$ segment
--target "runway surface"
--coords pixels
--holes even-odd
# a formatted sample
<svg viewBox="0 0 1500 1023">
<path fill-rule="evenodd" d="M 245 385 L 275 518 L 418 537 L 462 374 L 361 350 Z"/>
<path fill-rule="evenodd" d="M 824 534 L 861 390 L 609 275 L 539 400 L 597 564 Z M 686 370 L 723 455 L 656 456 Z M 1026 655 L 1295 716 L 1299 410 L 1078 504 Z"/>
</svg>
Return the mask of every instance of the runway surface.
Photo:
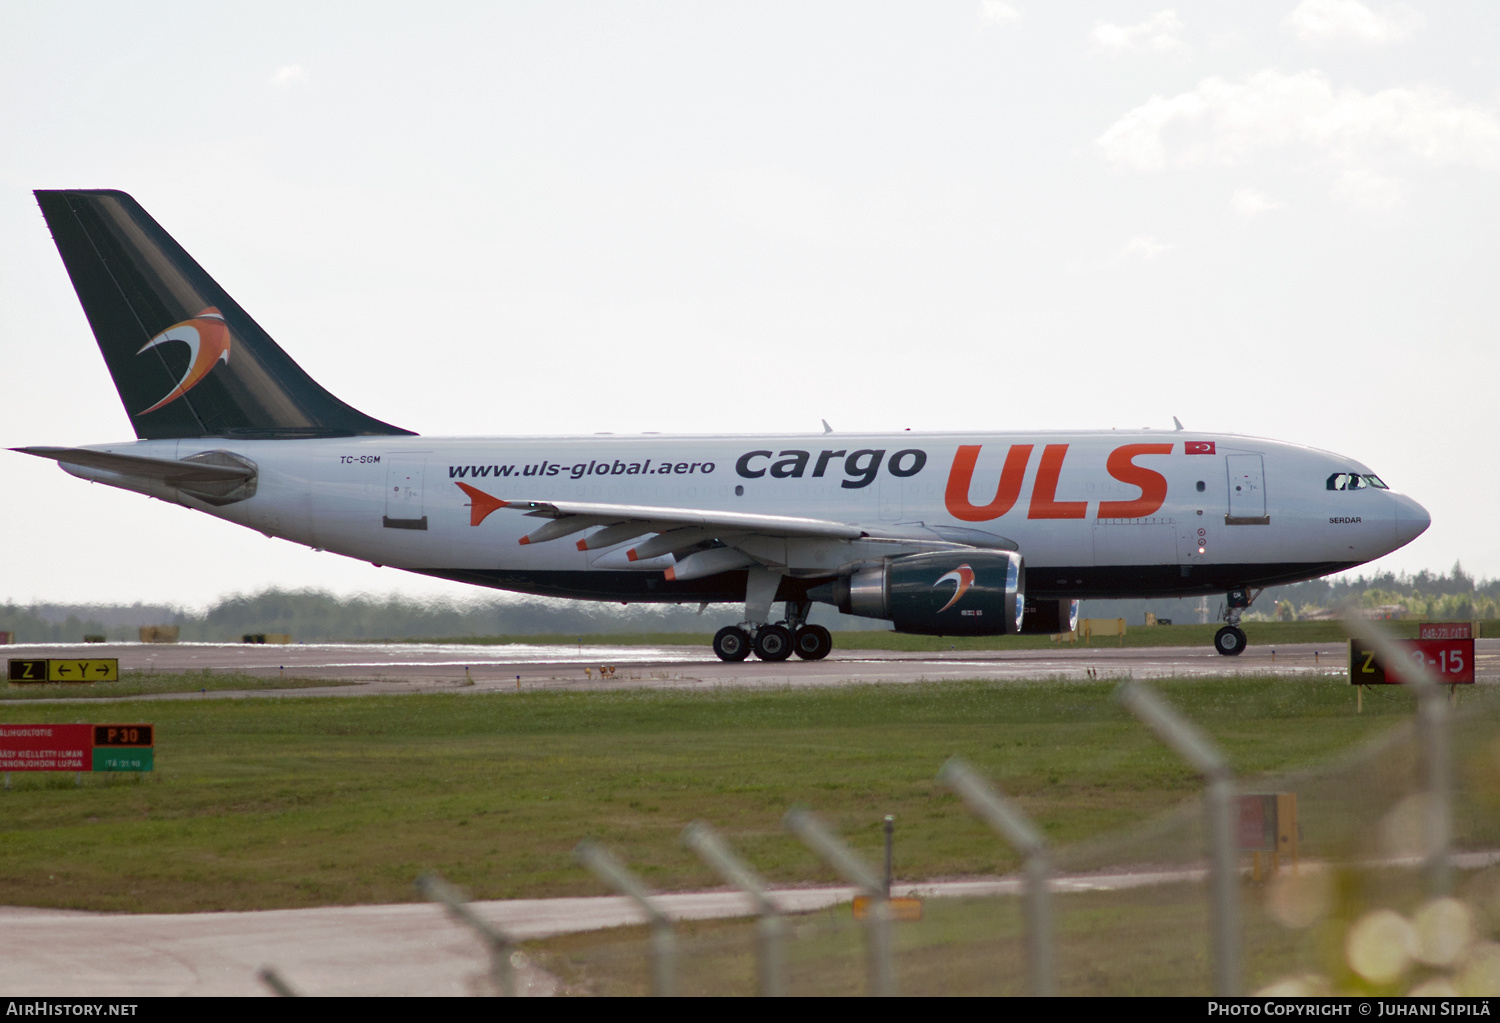
<svg viewBox="0 0 1500 1023">
<path fill-rule="evenodd" d="M 21 644 L 1 648 L 5 657 L 118 657 L 122 671 L 215 672 L 337 680 L 348 684 L 297 690 L 258 690 L 160 695 L 135 699 L 235 698 L 250 695 L 272 698 L 442 691 L 497 692 L 639 688 L 794 687 L 968 679 L 1076 681 L 1102 679 L 1256 675 L 1344 677 L 1347 673 L 1347 646 L 1335 643 L 1251 647 L 1238 657 L 1221 657 L 1210 647 L 1081 647 L 1036 650 L 928 653 L 837 650 L 824 661 L 720 662 L 702 647 L 383 644 L 305 644 L 289 645 L 120 643 L 58 646 Z M 1500 681 L 1500 639 L 1476 640 L 1476 676 L 1480 682 Z M 614 676 L 601 678 L 600 666 L 614 666 Z M 108 698 L 108 683 L 99 683 L 98 697 Z"/>
</svg>

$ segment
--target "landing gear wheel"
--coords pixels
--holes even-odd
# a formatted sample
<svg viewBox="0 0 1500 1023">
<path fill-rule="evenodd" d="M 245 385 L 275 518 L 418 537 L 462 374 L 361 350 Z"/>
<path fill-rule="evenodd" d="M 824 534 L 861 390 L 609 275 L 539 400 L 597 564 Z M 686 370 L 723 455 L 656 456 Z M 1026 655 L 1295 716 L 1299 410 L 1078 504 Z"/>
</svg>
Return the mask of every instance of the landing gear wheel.
<svg viewBox="0 0 1500 1023">
<path fill-rule="evenodd" d="M 1236 656 L 1243 652 L 1247 644 L 1247 637 L 1242 630 L 1234 626 L 1225 626 L 1216 633 L 1214 640 L 1215 648 L 1220 655 L 1229 656 Z"/>
<path fill-rule="evenodd" d="M 728 662 L 744 661 L 751 651 L 751 639 L 746 631 L 736 626 L 726 626 L 717 632 L 713 641 L 713 652 L 722 660 Z"/>
<path fill-rule="evenodd" d="M 786 660 L 791 654 L 793 649 L 792 636 L 789 630 L 779 625 L 766 624 L 760 627 L 757 631 L 754 642 L 754 650 L 759 659 L 772 662 Z"/>
<path fill-rule="evenodd" d="M 830 652 L 832 647 L 832 636 L 826 628 L 816 625 L 810 625 L 797 630 L 794 636 L 794 651 L 798 657 L 807 660 L 817 660 L 825 658 Z"/>
</svg>

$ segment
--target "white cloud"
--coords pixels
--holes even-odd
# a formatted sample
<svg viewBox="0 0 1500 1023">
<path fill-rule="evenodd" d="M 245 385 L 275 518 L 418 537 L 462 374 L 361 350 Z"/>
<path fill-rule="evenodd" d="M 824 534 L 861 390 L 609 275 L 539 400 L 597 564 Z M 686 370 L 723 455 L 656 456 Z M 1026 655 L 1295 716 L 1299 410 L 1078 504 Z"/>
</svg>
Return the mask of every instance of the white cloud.
<svg viewBox="0 0 1500 1023">
<path fill-rule="evenodd" d="M 304 69 L 298 65 L 287 65 L 278 68 L 268 80 L 268 84 L 283 90 L 290 89 L 307 81 L 308 77 Z"/>
<path fill-rule="evenodd" d="M 1230 199 L 1230 209 L 1235 216 L 1246 222 L 1263 214 L 1280 208 L 1281 204 L 1264 193 L 1252 188 L 1239 188 Z"/>
<path fill-rule="evenodd" d="M 1303 0 L 1286 19 L 1286 24 L 1302 42 L 1316 45 L 1327 44 L 1383 45 L 1403 41 L 1426 25 L 1422 13 L 1402 3 L 1391 6 L 1378 13 L 1358 0 Z"/>
<path fill-rule="evenodd" d="M 1064 267 L 1067 272 L 1085 274 L 1114 269 L 1124 263 L 1134 261 L 1151 262 L 1178 247 L 1174 244 L 1165 242 L 1150 233 L 1132 236 L 1123 246 L 1104 258 L 1066 260 Z"/>
<path fill-rule="evenodd" d="M 1117 168 L 1145 171 L 1201 166 L 1242 167 L 1261 160 L 1341 181 L 1332 194 L 1362 208 L 1374 208 L 1374 196 L 1399 193 L 1399 180 L 1392 175 L 1400 168 L 1454 166 L 1500 168 L 1500 121 L 1491 110 L 1464 102 L 1443 91 L 1426 88 L 1393 88 L 1369 94 L 1356 89 L 1336 90 L 1327 77 L 1316 70 L 1289 74 L 1272 68 L 1235 83 L 1216 77 L 1203 80 L 1194 90 L 1171 97 L 1156 96 L 1127 113 L 1096 140 L 1103 157 Z"/>
<path fill-rule="evenodd" d="M 1367 168 L 1353 168 L 1338 175 L 1330 189 L 1330 194 L 1337 200 L 1353 208 L 1368 212 L 1378 212 L 1391 209 L 1399 205 L 1404 196 L 1401 180 Z"/>
<path fill-rule="evenodd" d="M 1172 244 L 1162 242 L 1153 235 L 1138 235 L 1130 239 L 1115 258 L 1119 259 L 1138 258 L 1149 261 L 1154 259 L 1175 248 Z"/>
<path fill-rule="evenodd" d="M 1162 10 L 1139 24 L 1126 26 L 1097 22 L 1089 37 L 1095 51 L 1113 54 L 1185 55 L 1191 48 L 1180 35 L 1186 26 L 1173 10 Z"/>
<path fill-rule="evenodd" d="M 1007 27 L 1018 21 L 1022 15 L 1022 10 L 1017 6 L 1004 0 L 981 0 L 979 7 L 979 18 L 982 24 L 990 26 Z"/>
</svg>

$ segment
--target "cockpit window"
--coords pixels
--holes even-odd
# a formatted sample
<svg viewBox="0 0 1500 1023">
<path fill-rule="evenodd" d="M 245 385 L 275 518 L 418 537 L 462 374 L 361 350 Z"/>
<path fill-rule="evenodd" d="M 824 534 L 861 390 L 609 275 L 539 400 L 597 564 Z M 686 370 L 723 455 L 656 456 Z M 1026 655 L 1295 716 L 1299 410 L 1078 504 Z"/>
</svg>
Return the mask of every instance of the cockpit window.
<svg viewBox="0 0 1500 1023">
<path fill-rule="evenodd" d="M 1386 484 L 1373 474 L 1362 474 L 1350 472 L 1333 474 L 1328 478 L 1326 485 L 1328 490 L 1353 490 L 1364 489 L 1368 487 L 1379 489 L 1389 489 Z"/>
</svg>

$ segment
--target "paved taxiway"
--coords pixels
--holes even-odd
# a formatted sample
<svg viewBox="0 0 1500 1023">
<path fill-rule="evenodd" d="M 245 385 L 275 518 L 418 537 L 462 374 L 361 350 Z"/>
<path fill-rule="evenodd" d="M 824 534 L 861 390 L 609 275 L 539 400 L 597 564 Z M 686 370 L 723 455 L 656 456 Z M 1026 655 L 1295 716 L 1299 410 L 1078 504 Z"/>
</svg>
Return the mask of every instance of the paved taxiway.
<svg viewBox="0 0 1500 1023">
<path fill-rule="evenodd" d="M 1256 675 L 1343 677 L 1346 673 L 1347 646 L 1335 643 L 1251 647 L 1239 657 L 1221 657 L 1208 647 L 1077 647 L 1040 650 L 920 653 L 847 650 L 818 661 L 722 663 L 700 647 L 383 644 L 317 644 L 276 646 L 237 644 L 127 644 L 56 645 L 14 645 L 4 648 L 8 657 L 118 657 L 122 671 L 216 672 L 312 678 L 348 683 L 311 689 L 208 693 L 208 699 L 256 694 L 269 697 L 359 695 L 460 689 L 470 692 L 516 692 L 544 690 L 604 690 L 626 688 L 803 687 L 875 682 L 890 683 L 967 679 L 1076 681 L 1099 679 Z M 1500 681 L 1500 638 L 1476 642 L 1476 675 L 1480 681 Z M 614 677 L 600 678 L 600 665 L 614 666 Z M 196 693 L 147 698 L 205 698 Z M 98 685 L 98 696 L 108 697 L 108 683 Z"/>
<path fill-rule="evenodd" d="M 27 936 L 0 960 L 0 990 L 19 996 L 247 995 L 269 993 L 256 976 L 261 967 L 272 966 L 299 993 L 322 995 L 462 995 L 482 992 L 488 959 L 478 938 L 431 903 L 246 912 L 130 915 L 0 908 L 0 928 Z M 518 941 L 644 923 L 646 917 L 623 896 L 481 901 L 471 905 L 481 917 Z M 660 895 L 660 905 L 677 921 L 753 916 L 755 907 L 739 892 L 713 891 Z M 1202 869 L 1054 879 L 1056 891 L 1118 890 L 1202 878 Z M 1021 881 L 1006 878 L 894 886 L 893 894 L 932 897 L 982 897 L 1020 894 Z M 850 886 L 773 890 L 771 896 L 786 913 L 811 913 L 850 901 L 857 892 Z M 525 961 L 517 957 L 523 995 L 559 994 L 557 979 Z"/>
<path fill-rule="evenodd" d="M 269 965 L 300 993 L 315 995 L 460 995 L 486 992 L 487 957 L 477 937 L 431 903 L 245 912 L 131 915 L 0 907 L 0 929 L 25 937 L 0 957 L 0 989 L 10 995 L 63 997 L 269 994 L 256 975 Z M 605 896 L 475 902 L 472 906 L 482 918 L 517 941 L 645 923 L 645 916 L 626 898 Z M 1202 880 L 1207 872 L 1199 866 L 1184 869 L 1086 874 L 1053 878 L 1050 888 L 1057 893 L 1112 891 Z M 659 895 L 660 906 L 675 920 L 724 919 L 754 915 L 747 897 L 727 890 Z M 932 898 L 1008 897 L 1022 894 L 1023 881 L 1010 877 L 893 886 L 893 895 Z M 849 886 L 773 889 L 770 896 L 786 914 L 810 913 L 848 902 L 857 893 Z M 522 956 L 513 957 L 521 994 L 539 996 L 562 993 L 557 979 Z M 1454 865 L 1471 871 L 1500 863 L 1500 851 L 1455 854 Z M 1385 865 L 1417 869 L 1418 860 L 1385 861 Z"/>
</svg>

